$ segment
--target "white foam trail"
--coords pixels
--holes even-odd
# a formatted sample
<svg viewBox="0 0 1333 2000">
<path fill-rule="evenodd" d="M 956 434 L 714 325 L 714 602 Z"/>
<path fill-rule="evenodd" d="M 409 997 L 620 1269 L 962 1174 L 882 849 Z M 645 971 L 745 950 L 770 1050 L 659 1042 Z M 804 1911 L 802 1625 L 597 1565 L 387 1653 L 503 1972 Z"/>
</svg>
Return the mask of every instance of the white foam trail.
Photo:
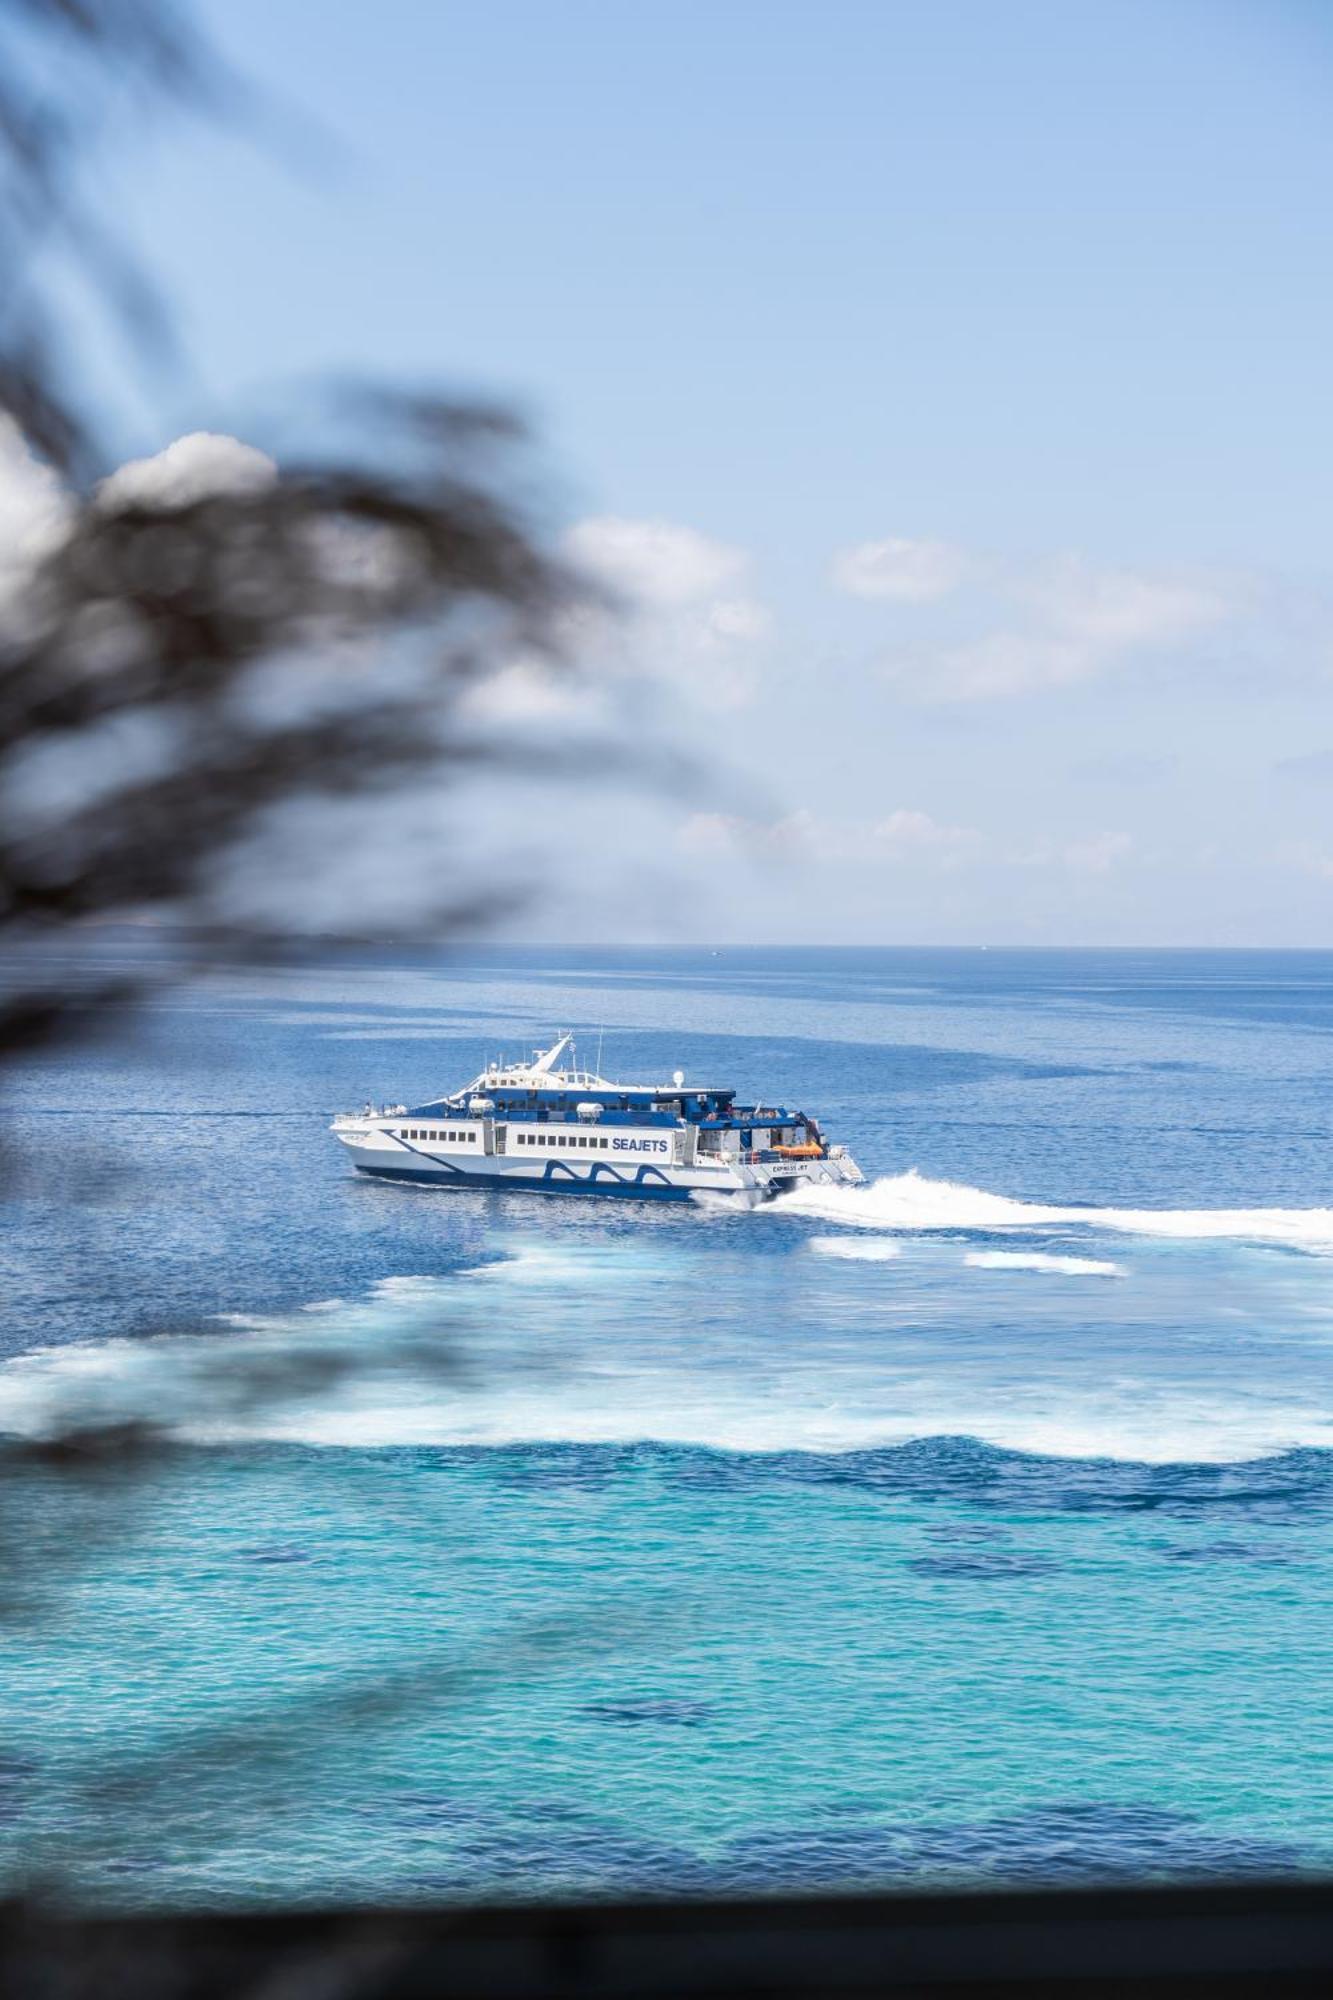
<svg viewBox="0 0 1333 2000">
<path fill-rule="evenodd" d="M 809 1249 L 818 1254 L 849 1260 L 866 1261 L 889 1261 L 901 1256 L 901 1247 L 896 1243 L 845 1237 L 814 1237 L 809 1240 Z"/>
<path fill-rule="evenodd" d="M 717 1217 L 733 1217 L 758 1205 L 757 1197 L 753 1199 L 744 1199 L 734 1195 L 727 1195 L 696 1189 L 690 1194 L 691 1205 L 702 1214 Z"/>
<path fill-rule="evenodd" d="M 780 1287 L 756 1313 L 693 1314 L 689 1301 L 708 1289 L 709 1265 L 633 1238 L 612 1244 L 513 1245 L 513 1258 L 466 1272 L 385 1280 L 363 1297 L 316 1312 L 230 1319 L 213 1334 L 87 1343 L 35 1352 L 0 1363 L 0 1434 L 41 1437 L 84 1425 L 148 1421 L 197 1444 L 261 1441 L 340 1447 L 660 1443 L 746 1452 L 844 1452 L 951 1435 L 1053 1456 L 1226 1463 L 1302 1446 L 1333 1447 L 1333 1336 L 1319 1323 L 1295 1335 L 1290 1321 L 1261 1364 L 1235 1338 L 1256 1326 L 1221 1309 L 1183 1344 L 1107 1312 L 1096 1340 L 1052 1345 L 1049 1321 L 958 1339 L 957 1298 L 902 1300 L 902 1286 L 864 1285 L 865 1308 L 822 1323 L 817 1304 L 827 1281 L 804 1256 L 784 1257 Z M 879 1255 L 898 1245 L 859 1236 L 836 1240 Z M 613 1304 L 632 1286 L 634 1310 L 607 1316 L 608 1286 Z M 1046 1287 L 1042 1313 L 1058 1311 L 1064 1288 Z M 1294 1274 L 1306 1289 L 1323 1273 Z"/>
<path fill-rule="evenodd" d="M 758 1213 L 798 1215 L 868 1229 L 892 1231 L 992 1231 L 1075 1226 L 1164 1238 L 1228 1240 L 1278 1244 L 1315 1253 L 1333 1254 L 1333 1208 L 1143 1209 L 1037 1204 L 958 1184 L 931 1179 L 914 1170 L 858 1187 L 805 1186 L 779 1198 Z"/>
<path fill-rule="evenodd" d="M 1000 1269 L 1062 1275 L 1114 1277 L 1125 1276 L 1123 1267 L 1110 1261 L 1048 1254 L 995 1251 L 968 1252 L 963 1260 L 967 1266 L 984 1269 Z"/>
<path fill-rule="evenodd" d="M 1304 1445 L 1333 1447 L 1333 1416 L 1285 1397 L 1164 1384 L 1072 1383 L 1008 1376 L 1003 1383 L 933 1368 L 918 1351 L 897 1360 L 879 1335 L 875 1352 L 832 1366 L 820 1348 L 802 1359 L 791 1356 L 774 1379 L 733 1364 L 701 1373 L 633 1357 L 597 1370 L 588 1357 L 559 1357 L 551 1367 L 506 1366 L 452 1381 L 433 1375 L 408 1348 L 391 1363 L 397 1309 L 381 1294 L 377 1345 L 352 1375 L 303 1398 L 218 1414 L 227 1380 L 206 1337 L 113 1342 L 37 1353 L 0 1365 L 0 1432 L 32 1437 L 61 1431 L 73 1420 L 110 1422 L 149 1418 L 183 1441 L 204 1445 L 260 1442 L 342 1448 L 502 1446 L 527 1443 L 618 1444 L 647 1441 L 750 1453 L 805 1451 L 835 1453 L 894 1446 L 939 1436 L 971 1436 L 1011 1449 L 1058 1457 L 1233 1463 Z M 218 1335 L 214 1346 L 243 1343 L 260 1362 L 290 1353 L 276 1320 L 262 1335 Z M 351 1332 L 359 1349 L 372 1329 L 364 1302 Z"/>
</svg>

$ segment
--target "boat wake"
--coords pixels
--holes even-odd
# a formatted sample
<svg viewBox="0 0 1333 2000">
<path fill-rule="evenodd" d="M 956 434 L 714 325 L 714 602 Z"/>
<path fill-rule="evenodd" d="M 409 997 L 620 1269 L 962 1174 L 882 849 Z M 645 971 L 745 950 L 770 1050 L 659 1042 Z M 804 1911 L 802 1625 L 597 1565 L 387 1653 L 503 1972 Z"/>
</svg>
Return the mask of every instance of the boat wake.
<svg viewBox="0 0 1333 2000">
<path fill-rule="evenodd" d="M 964 1256 L 964 1264 L 972 1268 L 1005 1270 L 1067 1276 L 1123 1277 L 1125 1268 L 1111 1261 L 1037 1252 L 973 1251 Z"/>
<path fill-rule="evenodd" d="M 806 1186 L 778 1198 L 759 1213 L 796 1216 L 869 1230 L 908 1232 L 983 1232 L 1062 1228 L 1097 1229 L 1149 1237 L 1277 1244 L 1315 1254 L 1333 1254 L 1333 1208 L 1151 1209 L 1045 1204 L 1019 1200 L 956 1183 L 928 1178 L 914 1169 L 858 1187 Z"/>
<path fill-rule="evenodd" d="M 1099 1314 L 1095 1338 L 1066 1301 L 1088 1290 L 1070 1281 L 1116 1274 L 1109 1260 L 978 1248 L 948 1261 L 895 1258 L 896 1244 L 853 1234 L 812 1239 L 821 1256 L 776 1259 L 778 1309 L 703 1319 L 680 1300 L 706 1296 L 714 1258 L 694 1259 L 687 1243 L 533 1244 L 450 1274 L 384 1279 L 359 1299 L 326 1299 L 275 1317 L 228 1315 L 214 1333 L 77 1343 L 0 1361 L 0 1437 L 65 1437 L 102 1426 L 147 1425 L 161 1435 L 197 1445 L 295 1445 L 352 1448 L 660 1445 L 744 1453 L 844 1454 L 954 1437 L 1049 1458 L 1164 1463 L 1233 1463 L 1302 1447 L 1333 1448 L 1333 1391 L 1328 1384 L 1329 1310 L 1297 1275 L 1276 1273 L 1261 1289 L 1262 1324 L 1230 1304 L 1180 1343 L 1168 1313 Z M 1006 1311 L 984 1329 L 959 1318 L 958 1284 L 967 1263 L 982 1271 L 1047 1273 L 1029 1315 Z M 819 1263 L 838 1242 L 853 1250 L 836 1338 L 802 1331 Z M 636 1312 L 608 1342 L 604 1303 L 612 1288 L 635 1288 Z M 1264 1330 L 1281 1305 L 1281 1332 Z"/>
<path fill-rule="evenodd" d="M 1333 1212 L 1327 1209 L 1149 1210 L 1029 1203 L 911 1172 L 857 1189 L 809 1188 L 756 1211 L 834 1227 L 769 1236 L 758 1259 L 752 1229 L 690 1228 L 688 1214 L 652 1229 L 560 1227 L 475 1248 L 450 1270 L 382 1279 L 357 1298 L 321 1298 L 284 1314 L 220 1316 L 215 1332 L 72 1343 L 0 1361 L 0 1437 L 64 1436 L 95 1426 L 143 1425 L 193 1444 L 297 1444 L 358 1448 L 661 1445 L 751 1453 L 849 1453 L 950 1436 L 1057 1458 L 1230 1463 L 1300 1447 L 1333 1448 L 1333 1309 L 1318 1258 L 1333 1253 Z M 1211 1240 L 1211 1255 L 1138 1257 L 1131 1275 L 1105 1247 L 1108 1235 Z M 1303 1258 L 1237 1256 L 1234 1246 L 1302 1250 Z"/>
<path fill-rule="evenodd" d="M 850 1261 L 881 1262 L 891 1261 L 901 1255 L 901 1247 L 895 1242 L 846 1236 L 818 1237 L 809 1238 L 808 1248 L 814 1253 Z"/>
</svg>

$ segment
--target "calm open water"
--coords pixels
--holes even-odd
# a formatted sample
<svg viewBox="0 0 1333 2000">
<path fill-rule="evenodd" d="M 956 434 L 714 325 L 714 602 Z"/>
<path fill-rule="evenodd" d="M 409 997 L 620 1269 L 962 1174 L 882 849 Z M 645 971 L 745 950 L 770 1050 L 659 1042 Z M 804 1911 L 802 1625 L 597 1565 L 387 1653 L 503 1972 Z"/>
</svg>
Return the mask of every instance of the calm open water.
<svg viewBox="0 0 1333 2000">
<path fill-rule="evenodd" d="M 194 1904 L 1283 1872 L 1333 1866 L 1333 1093 L 1333 954 L 877 951 L 510 952 L 237 974 L 161 1003 L 142 1038 L 33 1060 L 10 1076 L 0 1431 L 29 1440 L 56 1423 L 151 1420 L 177 1442 L 120 1473 L 5 1453 L 0 1833 L 11 1868 L 125 1904 Z M 566 1026 L 612 1075 L 688 1075 L 807 1106 L 858 1155 L 868 1186 L 751 1212 L 436 1192 L 357 1181 L 324 1128 L 330 1113 L 382 1094 L 416 1103 Z"/>
</svg>

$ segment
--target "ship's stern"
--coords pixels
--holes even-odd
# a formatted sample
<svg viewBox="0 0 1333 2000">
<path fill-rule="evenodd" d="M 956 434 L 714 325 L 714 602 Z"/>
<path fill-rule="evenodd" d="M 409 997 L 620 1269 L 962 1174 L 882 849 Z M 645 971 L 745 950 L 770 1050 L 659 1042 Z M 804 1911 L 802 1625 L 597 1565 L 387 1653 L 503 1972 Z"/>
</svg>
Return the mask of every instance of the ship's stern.
<svg viewBox="0 0 1333 2000">
<path fill-rule="evenodd" d="M 864 1182 L 864 1173 L 844 1146 L 832 1146 L 818 1158 L 785 1160 L 766 1164 L 758 1169 L 757 1178 L 761 1198 L 768 1201 L 806 1186 L 856 1185 Z"/>
</svg>

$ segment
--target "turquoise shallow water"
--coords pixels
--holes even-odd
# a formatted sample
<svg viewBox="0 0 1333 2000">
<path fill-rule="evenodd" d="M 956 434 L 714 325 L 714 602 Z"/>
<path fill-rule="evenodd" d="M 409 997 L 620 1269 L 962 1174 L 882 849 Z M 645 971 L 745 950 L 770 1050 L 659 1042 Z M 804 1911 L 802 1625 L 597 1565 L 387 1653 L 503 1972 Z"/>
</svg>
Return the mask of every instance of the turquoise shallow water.
<svg viewBox="0 0 1333 2000">
<path fill-rule="evenodd" d="M 458 966 L 417 959 L 246 976 L 165 1002 L 133 1051 L 107 1044 L 33 1063 L 11 1082 L 6 1358 L 0 1365 L 8 1581 L 0 1819 L 11 1871 L 61 1876 L 81 1895 L 145 1904 L 357 1899 L 1317 1870 L 1333 1861 L 1333 1733 L 1325 1694 L 1331 1618 L 1333 1200 L 1327 1080 L 1333 961 L 1320 955 L 898 953 L 494 954 Z M 445 1194 L 357 1183 L 322 1130 L 329 1111 L 376 1092 L 420 1100 L 475 1069 L 483 1052 L 564 1026 L 605 1031 L 609 1071 L 691 1074 L 806 1103 L 863 1161 L 868 1188 L 745 1214 Z M 174 1440 L 130 1475 L 82 1477 L 22 1449 L 58 1422 L 148 1418 Z"/>
</svg>

